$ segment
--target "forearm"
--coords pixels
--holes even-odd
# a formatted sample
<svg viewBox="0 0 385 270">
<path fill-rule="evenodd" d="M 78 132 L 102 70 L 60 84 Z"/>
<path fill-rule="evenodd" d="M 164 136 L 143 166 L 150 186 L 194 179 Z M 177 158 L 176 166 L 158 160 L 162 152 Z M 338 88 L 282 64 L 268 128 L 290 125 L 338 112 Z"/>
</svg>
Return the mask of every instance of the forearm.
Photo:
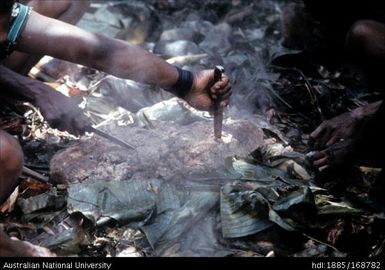
<svg viewBox="0 0 385 270">
<path fill-rule="evenodd" d="M 36 82 L 15 72 L 14 72 L 0 64 L 0 96 L 5 96 L 14 98 L 26 101 L 33 102 L 35 101 L 36 93 L 31 89 L 34 89 L 33 84 L 37 83 Z"/>
<path fill-rule="evenodd" d="M 92 55 L 88 58 L 92 59 L 89 63 L 85 63 L 89 66 L 124 79 L 129 79 L 146 84 L 155 85 L 161 87 L 171 87 L 178 81 L 178 73 L 175 67 L 153 54 L 152 54 L 137 46 L 128 44 L 128 43 L 117 40 L 99 36 L 100 42 L 98 47 L 91 51 Z"/>
<path fill-rule="evenodd" d="M 178 79 L 178 73 L 175 67 L 172 66 L 162 59 L 148 52 L 141 48 L 116 39 L 109 38 L 101 35 L 90 33 L 72 25 L 43 16 L 35 12 L 32 12 L 25 28 L 17 45 L 17 49 L 27 53 L 41 55 L 49 55 L 53 57 L 84 65 L 116 76 L 125 79 L 129 79 L 148 84 L 155 85 L 162 87 L 169 87 L 174 85 Z"/>
</svg>

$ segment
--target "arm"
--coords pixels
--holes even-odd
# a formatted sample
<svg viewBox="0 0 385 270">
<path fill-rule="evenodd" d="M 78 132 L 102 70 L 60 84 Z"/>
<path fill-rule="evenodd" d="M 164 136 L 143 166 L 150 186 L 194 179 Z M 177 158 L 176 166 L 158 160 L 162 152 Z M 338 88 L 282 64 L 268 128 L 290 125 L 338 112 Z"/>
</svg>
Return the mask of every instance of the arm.
<svg viewBox="0 0 385 270">
<path fill-rule="evenodd" d="M 49 55 L 53 57 L 84 65 L 116 76 L 121 78 L 134 80 L 143 83 L 165 87 L 173 86 L 176 82 L 178 78 L 178 73 L 175 67 L 158 57 L 148 52 L 137 46 L 131 45 L 125 42 L 100 35 L 87 32 L 77 27 L 54 19 L 49 18 L 32 11 L 25 28 L 17 45 L 16 49 L 27 53 L 41 55 Z"/>
<path fill-rule="evenodd" d="M 32 54 L 43 55 L 49 55 L 53 57 L 73 62 L 97 69 L 124 79 L 129 79 L 146 84 L 155 85 L 164 88 L 168 88 L 173 86 L 178 82 L 179 74 L 177 69 L 162 59 L 148 52 L 141 48 L 116 39 L 112 39 L 101 35 L 90 33 L 79 28 L 41 15 L 35 12 L 32 12 L 16 48 L 21 51 Z M 231 95 L 231 85 L 227 76 L 223 75 L 222 80 L 214 84 L 214 70 L 202 71 L 194 75 L 191 89 L 182 96 L 190 105 L 199 110 L 212 110 L 213 104 L 212 100 L 219 98 L 222 100 L 221 105 L 226 106 L 229 102 L 229 98 Z"/>
<path fill-rule="evenodd" d="M 39 85 L 39 87 L 41 83 L 30 79 L 10 70 L 2 65 L 0 65 L 0 88 L 1 86 L 0 96 L 5 96 L 33 103 L 35 103 L 38 93 L 37 88 L 41 88 L 35 86 Z"/>
<path fill-rule="evenodd" d="M 34 80 L 16 73 L 1 65 L 0 66 L 0 96 L 5 96 L 20 100 L 27 101 L 40 108 L 41 112 L 47 121 L 51 126 L 62 130 L 66 130 L 74 134 L 81 134 L 91 125 L 87 119 L 74 101 L 71 99 L 54 90 L 40 81 Z"/>
</svg>

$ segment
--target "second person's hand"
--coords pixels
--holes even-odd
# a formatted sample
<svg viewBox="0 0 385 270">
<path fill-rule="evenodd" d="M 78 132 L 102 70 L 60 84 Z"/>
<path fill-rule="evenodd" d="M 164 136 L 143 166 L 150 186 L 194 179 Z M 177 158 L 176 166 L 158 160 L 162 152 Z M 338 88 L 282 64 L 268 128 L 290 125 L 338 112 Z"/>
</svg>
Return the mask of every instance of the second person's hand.
<svg viewBox="0 0 385 270">
<path fill-rule="evenodd" d="M 90 121 L 83 113 L 76 102 L 72 99 L 58 92 L 42 83 L 38 85 L 36 83 L 34 88 L 38 87 L 38 89 L 34 89 L 36 94 L 34 99 L 35 99 L 34 105 L 35 105 L 40 109 L 42 114 L 51 127 L 56 128 L 62 131 L 67 131 L 72 134 L 77 135 L 83 135 L 88 129 L 91 125 Z"/>
</svg>

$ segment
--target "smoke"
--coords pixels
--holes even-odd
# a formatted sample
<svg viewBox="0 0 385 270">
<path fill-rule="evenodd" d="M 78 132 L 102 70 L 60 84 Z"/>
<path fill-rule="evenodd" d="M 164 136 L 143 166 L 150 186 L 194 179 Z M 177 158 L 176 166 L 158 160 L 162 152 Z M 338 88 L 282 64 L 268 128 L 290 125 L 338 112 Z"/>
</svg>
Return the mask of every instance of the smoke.
<svg viewBox="0 0 385 270">
<path fill-rule="evenodd" d="M 233 86 L 233 95 L 230 106 L 227 110 L 224 131 L 229 141 L 220 143 L 214 141 L 212 121 L 208 116 L 189 112 L 175 100 L 163 101 L 171 97 L 158 89 L 152 90 L 147 86 L 111 77 L 103 81 L 100 85 L 102 96 L 136 114 L 132 116 L 137 126 L 121 128 L 104 119 L 107 124 L 101 127 L 118 137 L 137 147 L 137 151 L 128 153 L 116 147 L 94 140 L 85 144 L 81 142 L 72 148 L 57 155 L 51 164 L 51 173 L 61 179 L 85 179 L 89 181 L 110 179 L 120 181 L 159 178 L 193 196 L 183 202 L 173 215 L 174 220 L 167 225 L 170 232 L 177 230 L 179 234 L 163 234 L 163 241 L 157 251 L 157 255 L 168 255 L 219 256 L 230 252 L 220 244 L 222 237 L 216 230 L 218 210 L 218 193 L 223 183 L 219 178 L 227 175 L 224 160 L 231 155 L 245 156 L 263 143 L 263 134 L 261 129 L 269 124 L 257 119 L 257 114 L 263 118 L 264 113 L 274 107 L 271 91 L 274 74 L 269 73 L 267 68 L 270 58 L 270 50 L 277 38 L 270 28 L 276 22 L 274 1 L 258 1 L 258 5 L 247 2 L 226 0 L 221 2 L 221 6 L 216 6 L 216 1 L 210 1 L 210 5 L 200 4 L 198 9 L 189 8 L 188 1 L 180 0 L 176 6 L 169 9 L 158 10 L 157 17 L 153 18 L 147 10 L 137 11 L 145 16 L 145 20 L 155 20 L 160 24 L 154 31 L 162 30 L 155 39 L 155 33 L 142 33 L 153 39 L 141 45 L 145 48 L 156 48 L 156 53 L 162 56 L 177 57 L 181 67 L 194 71 L 213 68 L 217 65 L 224 66 Z M 169 35 L 161 33 L 172 30 L 174 40 L 164 41 L 159 38 Z M 78 156 L 91 158 L 81 162 L 73 162 L 76 158 L 74 153 L 85 153 Z M 89 109 L 96 111 L 101 108 L 100 103 Z M 193 213 L 191 217 L 183 218 L 185 212 Z M 174 243 L 189 243 L 189 245 L 178 245 L 177 249 Z M 149 9 L 148 5 L 142 5 L 142 9 Z M 273 16 L 270 20 L 265 20 L 268 15 Z M 129 6 L 135 1 L 125 2 Z M 205 176 L 197 180 L 196 175 Z M 155 2 L 148 0 L 149 5 Z M 63 161 L 67 164 L 63 169 Z M 183 1 L 187 5 L 180 5 Z M 149 28 L 143 27 L 145 32 Z M 142 108 L 156 105 L 150 108 Z"/>
</svg>

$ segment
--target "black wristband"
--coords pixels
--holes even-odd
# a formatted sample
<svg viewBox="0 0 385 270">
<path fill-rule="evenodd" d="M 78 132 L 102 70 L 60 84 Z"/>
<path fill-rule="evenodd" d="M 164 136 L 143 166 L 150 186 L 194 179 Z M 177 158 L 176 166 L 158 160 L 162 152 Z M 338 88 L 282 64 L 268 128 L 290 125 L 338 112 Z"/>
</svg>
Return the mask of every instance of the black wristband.
<svg viewBox="0 0 385 270">
<path fill-rule="evenodd" d="M 178 80 L 175 85 L 170 88 L 166 89 L 165 90 L 171 93 L 180 98 L 184 98 L 190 91 L 192 87 L 193 83 L 194 77 L 193 73 L 187 70 L 182 69 L 178 67 L 175 68 L 178 70 Z"/>
</svg>

